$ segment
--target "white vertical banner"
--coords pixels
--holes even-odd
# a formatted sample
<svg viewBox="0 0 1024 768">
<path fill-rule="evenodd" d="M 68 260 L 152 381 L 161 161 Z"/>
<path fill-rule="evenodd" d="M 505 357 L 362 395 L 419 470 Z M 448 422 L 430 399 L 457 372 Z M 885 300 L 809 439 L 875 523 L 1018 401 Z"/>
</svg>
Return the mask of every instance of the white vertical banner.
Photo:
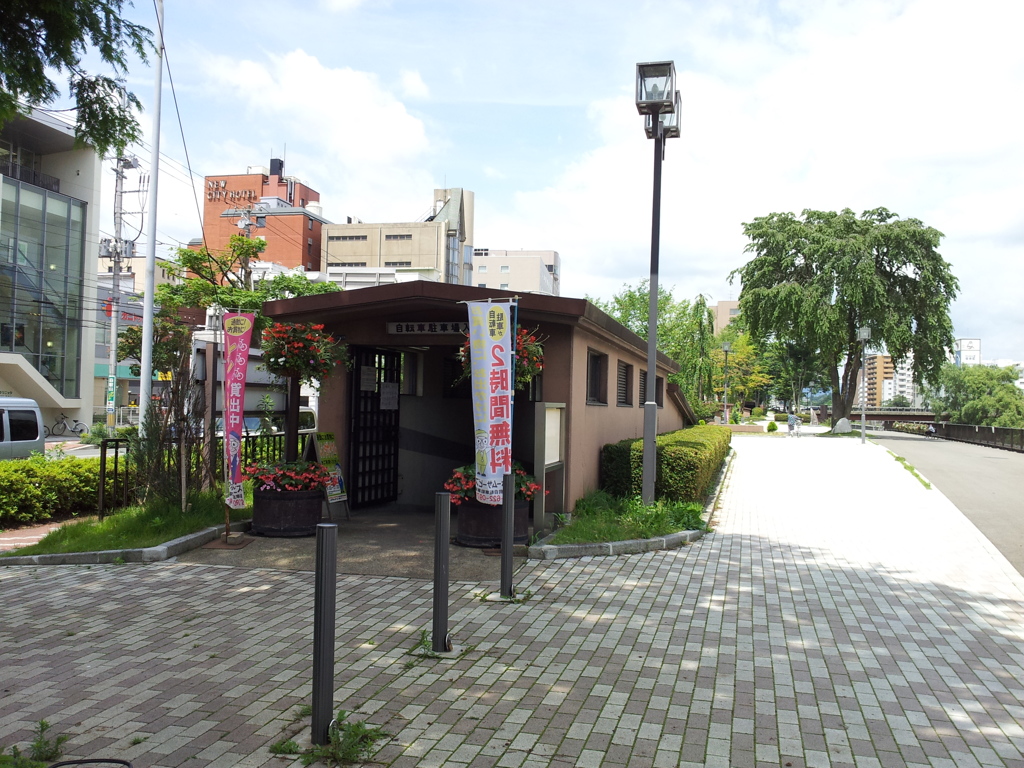
<svg viewBox="0 0 1024 768">
<path fill-rule="evenodd" d="M 503 500 L 503 476 L 511 472 L 512 452 L 512 414 L 514 383 L 513 352 L 515 333 L 511 302 L 492 303 L 486 302 L 468 302 L 469 330 L 475 437 L 476 499 L 484 504 L 501 505 Z"/>
</svg>

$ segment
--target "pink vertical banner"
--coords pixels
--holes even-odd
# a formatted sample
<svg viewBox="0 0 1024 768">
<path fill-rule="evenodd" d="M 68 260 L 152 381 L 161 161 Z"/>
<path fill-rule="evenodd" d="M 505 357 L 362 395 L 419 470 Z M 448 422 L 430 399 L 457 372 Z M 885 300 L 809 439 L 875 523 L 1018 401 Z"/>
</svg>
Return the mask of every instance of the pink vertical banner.
<svg viewBox="0 0 1024 768">
<path fill-rule="evenodd" d="M 476 500 L 486 504 L 501 505 L 503 498 L 503 476 L 511 472 L 512 452 L 512 413 L 514 382 L 513 354 L 514 330 L 510 303 L 469 302 L 469 335 L 475 435 Z"/>
<path fill-rule="evenodd" d="M 227 474 L 226 505 L 232 508 L 240 508 L 245 506 L 242 483 L 241 460 L 241 447 L 244 412 L 244 395 L 250 343 L 254 322 L 254 313 L 230 313 L 224 315 L 224 333 L 225 337 L 224 360 L 225 369 L 224 380 L 224 439 Z"/>
</svg>

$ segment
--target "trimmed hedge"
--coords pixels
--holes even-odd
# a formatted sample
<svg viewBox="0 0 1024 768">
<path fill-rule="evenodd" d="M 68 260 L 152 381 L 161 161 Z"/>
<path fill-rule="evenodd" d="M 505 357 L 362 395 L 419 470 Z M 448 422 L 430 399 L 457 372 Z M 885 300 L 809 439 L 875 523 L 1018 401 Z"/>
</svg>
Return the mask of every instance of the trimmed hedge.
<svg viewBox="0 0 1024 768">
<path fill-rule="evenodd" d="M 730 429 L 720 426 L 709 425 L 689 428 L 657 436 L 656 444 L 656 465 L 655 498 L 676 501 L 692 501 L 703 502 L 729 449 L 732 433 Z M 642 483 L 643 441 L 639 438 L 606 445 L 601 450 L 600 472 L 602 489 L 615 496 L 628 498 L 640 495 Z"/>
<path fill-rule="evenodd" d="M 16 524 L 27 524 L 46 521 L 55 515 L 64 515 L 95 512 L 98 508 L 99 458 L 83 458 L 67 457 L 57 460 L 47 460 L 41 457 L 34 457 L 29 459 L 0 461 L 0 528 Z"/>
</svg>

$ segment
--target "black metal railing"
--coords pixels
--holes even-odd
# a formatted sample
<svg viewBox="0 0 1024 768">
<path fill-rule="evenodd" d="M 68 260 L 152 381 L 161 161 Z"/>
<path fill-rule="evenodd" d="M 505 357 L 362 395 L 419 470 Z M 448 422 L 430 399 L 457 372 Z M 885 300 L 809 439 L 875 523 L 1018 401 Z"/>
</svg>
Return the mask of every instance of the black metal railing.
<svg viewBox="0 0 1024 768">
<path fill-rule="evenodd" d="M 60 179 L 35 170 L 29 167 L 20 165 L 9 160 L 4 161 L 0 160 L 0 174 L 23 182 L 29 183 L 55 193 L 60 193 Z"/>
<path fill-rule="evenodd" d="M 134 485 L 130 479 L 129 456 L 129 440 L 124 438 L 104 438 L 100 445 L 100 466 L 98 500 L 98 516 L 102 520 L 106 510 L 127 506 L 134 500 L 131 496 L 131 490 Z"/>
<path fill-rule="evenodd" d="M 943 423 L 935 423 L 936 436 L 946 439 L 983 445 L 1021 452 L 1024 452 L 1024 429 Z"/>
</svg>

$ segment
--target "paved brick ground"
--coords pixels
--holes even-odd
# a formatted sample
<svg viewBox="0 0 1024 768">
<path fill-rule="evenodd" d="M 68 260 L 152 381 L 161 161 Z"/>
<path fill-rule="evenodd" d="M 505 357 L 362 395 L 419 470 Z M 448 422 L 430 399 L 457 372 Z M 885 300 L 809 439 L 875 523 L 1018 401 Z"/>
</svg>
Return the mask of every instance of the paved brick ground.
<svg viewBox="0 0 1024 768">
<path fill-rule="evenodd" d="M 515 606 L 479 601 L 476 594 L 495 585 L 457 584 L 452 590 L 451 625 L 466 654 L 449 662 L 408 655 L 432 617 L 430 583 L 387 577 L 339 578 L 336 701 L 394 734 L 375 759 L 392 766 L 652 766 L 788 766 L 799 767 L 1024 766 L 1024 581 L 939 492 L 927 490 L 881 448 L 850 439 L 734 437 L 737 454 L 714 534 L 683 550 L 620 557 L 532 563 L 516 573 L 519 590 L 532 590 L 532 599 Z M 25 743 L 32 722 L 44 717 L 71 737 L 69 755 L 125 756 L 140 767 L 289 765 L 267 753 L 267 745 L 299 729 L 291 714 L 309 695 L 313 577 L 307 573 L 168 563 L 149 565 L 0 568 L 0 744 Z"/>
</svg>

